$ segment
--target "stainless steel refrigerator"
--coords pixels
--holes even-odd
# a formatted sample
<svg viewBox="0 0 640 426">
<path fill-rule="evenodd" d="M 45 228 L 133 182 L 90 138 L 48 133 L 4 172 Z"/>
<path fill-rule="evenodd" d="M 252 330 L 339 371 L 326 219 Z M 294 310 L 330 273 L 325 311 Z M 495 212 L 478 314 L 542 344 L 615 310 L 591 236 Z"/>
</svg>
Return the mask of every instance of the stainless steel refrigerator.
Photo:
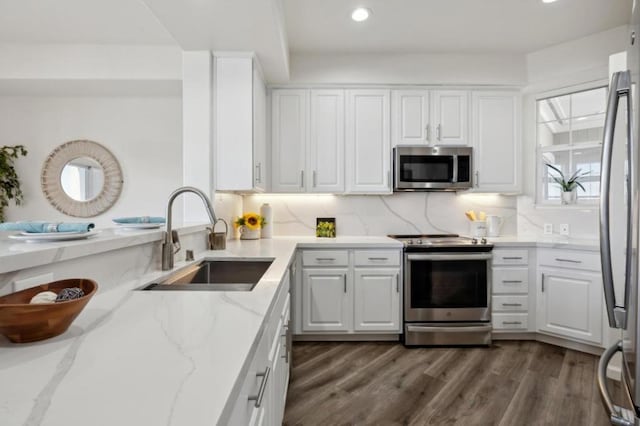
<svg viewBox="0 0 640 426">
<path fill-rule="evenodd" d="M 617 341 L 604 352 L 600 360 L 598 371 L 598 383 L 603 403 L 613 425 L 640 425 L 640 352 L 638 347 L 640 328 L 638 310 L 640 303 L 638 264 L 639 207 L 638 192 L 640 184 L 638 177 L 640 138 L 638 127 L 639 116 L 637 85 L 640 72 L 640 12 L 639 7 L 634 0 L 626 54 L 626 70 L 612 73 L 604 130 L 600 183 L 601 192 L 600 203 L 600 248 L 605 299 L 609 326 L 616 329 Z M 616 401 L 619 405 L 613 404 L 606 380 L 608 366 L 616 353 L 622 353 L 621 369 L 623 394 L 626 401 Z"/>
</svg>

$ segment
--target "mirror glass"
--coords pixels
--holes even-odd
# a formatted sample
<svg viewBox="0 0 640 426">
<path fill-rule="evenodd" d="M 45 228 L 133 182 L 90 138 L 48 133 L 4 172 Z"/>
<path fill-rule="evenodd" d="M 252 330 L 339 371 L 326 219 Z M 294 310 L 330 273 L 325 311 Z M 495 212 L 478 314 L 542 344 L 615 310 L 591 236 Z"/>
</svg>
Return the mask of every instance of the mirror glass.
<svg viewBox="0 0 640 426">
<path fill-rule="evenodd" d="M 88 201 L 93 199 L 99 195 L 103 188 L 104 184 L 104 171 L 98 162 L 91 158 L 87 157 L 79 157 L 68 162 L 63 168 L 61 175 L 61 184 L 64 191 L 71 199 L 78 201 Z"/>
<path fill-rule="evenodd" d="M 43 165 L 41 176 L 41 184 L 44 195 L 52 206 L 66 215 L 77 217 L 94 217 L 106 211 L 115 204 L 121 193 L 123 185 L 123 177 L 121 168 L 117 160 L 111 152 L 103 146 L 90 140 L 75 140 L 63 144 L 55 148 L 49 155 Z"/>
</svg>

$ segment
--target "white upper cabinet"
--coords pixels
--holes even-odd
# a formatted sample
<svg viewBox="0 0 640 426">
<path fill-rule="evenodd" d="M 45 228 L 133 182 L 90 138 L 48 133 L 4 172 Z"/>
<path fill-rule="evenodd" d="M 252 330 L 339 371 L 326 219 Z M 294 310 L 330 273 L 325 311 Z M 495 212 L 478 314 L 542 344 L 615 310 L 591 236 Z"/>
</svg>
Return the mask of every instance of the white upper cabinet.
<svg viewBox="0 0 640 426">
<path fill-rule="evenodd" d="M 311 90 L 310 120 L 310 137 L 308 161 L 308 176 L 307 183 L 309 192 L 321 192 L 340 193 L 344 191 L 344 90 Z"/>
<path fill-rule="evenodd" d="M 254 58 L 250 55 L 236 55 L 234 56 L 215 56 L 214 61 L 215 143 L 216 189 L 224 191 L 261 191 L 265 189 L 266 164 L 265 160 L 266 150 L 266 105 L 265 86 Z"/>
<path fill-rule="evenodd" d="M 345 168 L 347 172 L 347 193 L 391 193 L 390 158 L 391 151 L 390 140 L 390 91 L 383 89 L 359 89 L 347 91 L 346 132 L 346 159 Z"/>
<path fill-rule="evenodd" d="M 513 92 L 479 92 L 472 92 L 472 132 L 474 144 L 474 170 L 473 181 L 476 192 L 491 192 L 513 193 L 521 191 L 521 180 L 520 95 Z"/>
<path fill-rule="evenodd" d="M 446 90 L 444 91 L 435 91 L 431 92 L 432 98 L 432 118 L 430 123 L 434 130 L 435 134 L 433 140 L 433 145 L 469 145 L 469 136 L 468 103 L 469 91 Z"/>
<path fill-rule="evenodd" d="M 308 109 L 308 90 L 300 89 L 281 89 L 272 91 L 272 191 L 277 192 L 305 192 L 305 151 L 308 135 L 307 121 Z"/>
<path fill-rule="evenodd" d="M 392 139 L 393 145 L 412 144 L 410 145 L 430 143 L 431 138 L 429 98 L 429 92 L 426 90 L 392 90 L 392 115 L 391 119 Z"/>
</svg>

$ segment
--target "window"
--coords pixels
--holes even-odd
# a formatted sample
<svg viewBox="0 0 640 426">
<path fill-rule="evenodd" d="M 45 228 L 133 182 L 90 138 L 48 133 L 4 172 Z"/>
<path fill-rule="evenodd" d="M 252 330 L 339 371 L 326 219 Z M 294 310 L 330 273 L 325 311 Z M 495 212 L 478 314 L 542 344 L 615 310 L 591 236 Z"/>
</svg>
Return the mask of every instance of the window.
<svg viewBox="0 0 640 426">
<path fill-rule="evenodd" d="M 607 98 L 607 87 L 600 87 L 592 89 L 537 100 L 537 126 L 538 166 L 540 181 L 538 188 L 538 195 L 540 203 L 555 204 L 559 202 L 561 190 L 552 177 L 558 175 L 545 165 L 550 164 L 561 170 L 567 178 L 578 170 L 587 174 L 580 180 L 585 189 L 578 188 L 578 201 L 584 203 L 595 203 L 600 196 L 600 159 Z"/>
</svg>

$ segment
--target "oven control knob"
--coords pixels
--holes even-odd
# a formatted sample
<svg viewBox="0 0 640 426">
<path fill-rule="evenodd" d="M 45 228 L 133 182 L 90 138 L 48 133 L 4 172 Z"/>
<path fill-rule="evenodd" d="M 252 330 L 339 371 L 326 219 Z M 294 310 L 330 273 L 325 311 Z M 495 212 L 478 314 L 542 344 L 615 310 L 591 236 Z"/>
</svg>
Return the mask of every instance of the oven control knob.
<svg viewBox="0 0 640 426">
<path fill-rule="evenodd" d="M 424 243 L 423 242 L 421 239 L 417 239 L 419 240 L 416 240 L 416 244 L 420 245 Z"/>
<path fill-rule="evenodd" d="M 481 240 L 481 244 L 487 244 L 487 242 L 486 238 L 482 238 Z"/>
<path fill-rule="evenodd" d="M 471 243 L 475 245 L 478 244 L 478 240 L 475 238 L 473 238 L 471 242 Z"/>
</svg>

